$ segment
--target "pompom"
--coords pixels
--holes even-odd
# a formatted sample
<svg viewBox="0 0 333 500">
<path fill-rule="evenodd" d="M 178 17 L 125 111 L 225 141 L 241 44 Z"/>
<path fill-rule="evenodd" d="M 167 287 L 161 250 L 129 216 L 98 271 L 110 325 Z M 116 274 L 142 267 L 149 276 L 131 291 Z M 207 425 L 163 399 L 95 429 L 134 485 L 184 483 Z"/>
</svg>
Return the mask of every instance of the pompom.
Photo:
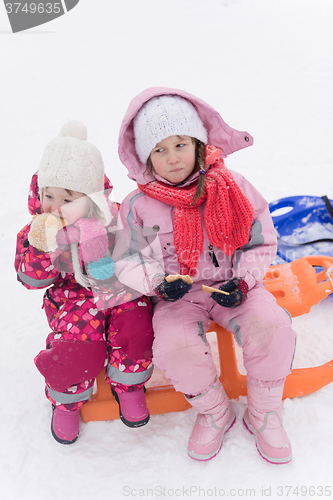
<svg viewBox="0 0 333 500">
<path fill-rule="evenodd" d="M 71 137 L 76 138 L 82 140 L 87 140 L 87 131 L 86 127 L 82 122 L 75 120 L 70 120 L 65 124 L 63 125 L 60 131 L 59 136 L 66 137 Z"/>
</svg>

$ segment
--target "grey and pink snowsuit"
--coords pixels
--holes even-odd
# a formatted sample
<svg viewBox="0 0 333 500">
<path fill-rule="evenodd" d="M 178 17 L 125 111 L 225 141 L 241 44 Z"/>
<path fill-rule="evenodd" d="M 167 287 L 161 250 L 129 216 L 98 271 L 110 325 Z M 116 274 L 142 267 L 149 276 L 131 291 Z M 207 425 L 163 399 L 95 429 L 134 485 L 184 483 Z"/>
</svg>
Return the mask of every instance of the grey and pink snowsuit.
<svg viewBox="0 0 333 500">
<path fill-rule="evenodd" d="M 280 385 L 291 370 L 295 347 L 296 335 L 292 329 L 290 315 L 282 308 L 278 306 L 274 297 L 266 290 L 262 280 L 276 253 L 277 241 L 267 202 L 240 173 L 232 172 L 235 181 L 253 206 L 254 216 L 247 244 L 229 256 L 210 243 L 204 224 L 205 201 L 199 207 L 204 235 L 204 249 L 200 256 L 192 289 L 181 299 L 176 302 L 162 301 L 153 290 L 154 275 L 178 274 L 180 270 L 174 246 L 174 206 L 162 202 L 147 196 L 138 189 L 129 194 L 121 204 L 116 243 L 113 257 L 116 263 L 116 274 L 121 282 L 152 298 L 153 304 L 153 326 L 154 330 L 153 359 L 155 365 L 163 371 L 177 390 L 189 395 L 195 395 L 207 391 L 213 383 L 217 374 L 206 333 L 212 320 L 233 333 L 238 344 L 243 350 L 243 357 L 248 379 L 253 384 L 268 387 Z M 208 132 L 208 143 L 220 149 L 222 158 L 253 143 L 249 134 L 231 129 L 214 109 L 199 99 L 187 93 L 173 89 L 153 88 L 145 91 L 132 101 L 123 121 L 119 138 L 119 157 L 129 171 L 129 177 L 141 185 L 156 179 L 168 183 L 156 174 L 145 174 L 146 166 L 141 163 L 136 153 L 133 131 L 133 120 L 142 105 L 155 95 L 176 94 L 191 100 Z M 221 307 L 206 293 L 202 291 L 202 284 L 218 288 L 222 283 L 235 277 L 244 278 L 249 288 L 245 300 L 240 306 L 232 308 Z M 196 181 L 199 174 L 195 173 L 184 184 Z"/>
<path fill-rule="evenodd" d="M 29 244 L 28 238 L 31 222 L 18 233 L 15 263 L 18 280 L 28 289 L 47 289 L 44 295 L 43 305 L 51 331 L 46 339 L 46 350 L 41 351 L 35 359 L 35 363 L 40 372 L 44 375 L 46 383 L 46 396 L 53 404 L 68 410 L 80 408 L 92 395 L 95 378 L 106 365 L 106 381 L 111 384 L 117 392 L 128 392 L 141 388 L 152 374 L 152 349 L 153 333 L 151 321 L 151 304 L 150 299 L 124 287 L 113 275 L 109 280 L 98 282 L 93 290 L 87 289 L 75 282 L 69 247 L 64 246 L 53 254 L 41 252 Z M 29 194 L 28 204 L 30 215 L 41 214 L 41 211 L 36 173 L 32 179 Z M 113 249 L 119 205 L 108 201 L 113 220 L 107 228 L 109 251 Z M 109 197 L 112 187 L 105 175 L 105 195 Z"/>
</svg>

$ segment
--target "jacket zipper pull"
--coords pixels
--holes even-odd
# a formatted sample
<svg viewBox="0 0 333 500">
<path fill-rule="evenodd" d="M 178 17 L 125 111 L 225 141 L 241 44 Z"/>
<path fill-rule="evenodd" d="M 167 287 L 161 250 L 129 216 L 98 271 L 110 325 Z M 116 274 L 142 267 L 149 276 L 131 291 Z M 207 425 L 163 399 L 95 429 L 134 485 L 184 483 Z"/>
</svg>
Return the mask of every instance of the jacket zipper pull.
<svg viewBox="0 0 333 500">
<path fill-rule="evenodd" d="M 219 263 L 218 262 L 215 254 L 213 250 L 213 247 L 210 243 L 209 246 L 209 254 L 214 266 L 215 267 L 219 267 Z"/>
</svg>

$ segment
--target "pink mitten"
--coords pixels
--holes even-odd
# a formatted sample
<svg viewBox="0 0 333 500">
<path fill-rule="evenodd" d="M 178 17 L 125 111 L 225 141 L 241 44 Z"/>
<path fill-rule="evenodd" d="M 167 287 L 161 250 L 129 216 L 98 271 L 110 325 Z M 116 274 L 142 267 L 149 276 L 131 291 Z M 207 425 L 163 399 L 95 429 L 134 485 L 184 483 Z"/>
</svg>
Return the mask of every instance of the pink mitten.
<svg viewBox="0 0 333 500">
<path fill-rule="evenodd" d="M 56 238 L 58 245 L 69 245 L 72 243 L 79 243 L 80 241 L 80 229 L 73 224 L 64 227 L 60 230 L 58 232 L 56 236 Z"/>
<path fill-rule="evenodd" d="M 71 386 L 95 378 L 102 369 L 106 358 L 106 342 L 102 341 L 91 341 L 87 342 L 74 340 L 55 340 L 50 348 L 42 351 L 35 357 L 34 361 L 37 368 L 45 378 L 47 384 L 51 389 L 62 392 Z"/>
<path fill-rule="evenodd" d="M 108 249 L 108 240 L 105 226 L 103 224 L 99 219 L 95 218 L 89 219 L 81 219 L 77 221 L 78 226 L 80 230 L 80 248 L 83 261 L 86 262 L 96 261 L 104 257 Z"/>
<path fill-rule="evenodd" d="M 81 258 L 85 263 L 103 258 L 106 254 L 108 247 L 108 241 L 105 227 L 99 219 L 95 218 L 82 218 L 70 225 L 68 225 L 58 232 L 57 237 L 57 244 L 68 245 L 79 242 Z"/>
<path fill-rule="evenodd" d="M 74 223 L 65 227 L 57 233 L 57 244 L 69 245 L 73 243 L 78 243 L 80 257 L 86 266 L 89 275 L 93 278 L 99 280 L 105 280 L 110 278 L 114 273 L 114 263 L 111 258 L 107 255 L 108 247 L 108 239 L 106 229 L 102 222 L 98 218 L 83 218 L 79 219 Z"/>
<path fill-rule="evenodd" d="M 81 256 L 87 267 L 88 274 L 93 278 L 99 280 L 106 280 L 113 276 L 115 267 L 112 259 L 107 255 L 108 245 L 108 239 L 105 227 L 100 220 L 95 218 L 93 219 L 81 219 L 78 221 L 81 233 L 80 244 L 80 250 Z"/>
</svg>

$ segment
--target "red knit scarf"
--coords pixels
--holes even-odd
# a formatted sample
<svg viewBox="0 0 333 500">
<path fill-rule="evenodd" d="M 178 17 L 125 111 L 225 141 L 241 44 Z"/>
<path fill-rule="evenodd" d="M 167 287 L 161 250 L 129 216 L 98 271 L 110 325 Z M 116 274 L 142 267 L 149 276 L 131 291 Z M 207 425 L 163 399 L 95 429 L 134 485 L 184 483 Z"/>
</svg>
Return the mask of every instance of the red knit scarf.
<svg viewBox="0 0 333 500">
<path fill-rule="evenodd" d="M 211 244 L 218 247 L 227 255 L 232 255 L 236 249 L 247 244 L 254 213 L 253 207 L 236 183 L 232 175 L 225 167 L 223 159 L 219 159 L 221 151 L 213 146 L 206 146 L 205 155 L 205 166 L 212 166 L 205 172 L 205 190 L 202 196 L 191 206 L 197 187 L 198 181 L 185 187 L 167 185 L 159 181 L 153 181 L 145 185 L 138 184 L 139 189 L 148 196 L 175 207 L 174 216 L 174 243 L 181 274 L 195 275 L 198 261 L 203 249 L 204 235 L 201 223 L 201 218 L 198 206 L 206 201 L 206 205 L 204 213 L 204 220 L 208 237 Z"/>
</svg>

